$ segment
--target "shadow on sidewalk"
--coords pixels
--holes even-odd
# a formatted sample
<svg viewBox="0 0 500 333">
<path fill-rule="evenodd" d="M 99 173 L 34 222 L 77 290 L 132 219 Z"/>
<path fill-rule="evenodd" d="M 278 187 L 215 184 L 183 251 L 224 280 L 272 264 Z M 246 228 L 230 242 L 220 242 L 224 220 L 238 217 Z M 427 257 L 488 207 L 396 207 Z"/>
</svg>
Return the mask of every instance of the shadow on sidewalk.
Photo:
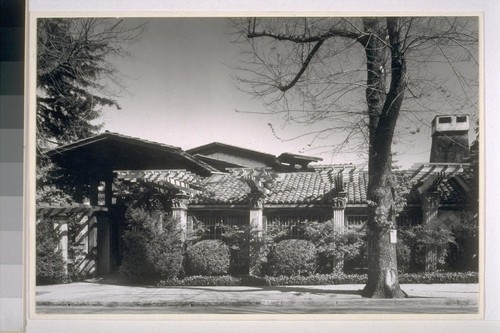
<svg viewBox="0 0 500 333">
<path fill-rule="evenodd" d="M 195 290 L 215 292 L 226 293 L 226 292 L 237 293 L 250 293 L 261 292 L 266 291 L 271 292 L 275 291 L 285 293 L 290 293 L 298 296 L 306 294 L 314 294 L 318 295 L 325 294 L 354 295 L 361 296 L 362 290 L 337 290 L 328 289 L 293 286 L 238 286 L 230 290 L 225 287 L 219 287 L 222 289 L 217 289 L 217 286 L 203 287 L 205 286 L 189 286 L 183 287 L 181 286 L 177 287 L 177 286 L 173 288 L 186 288 L 191 290 Z"/>
<path fill-rule="evenodd" d="M 361 296 L 361 290 L 335 290 L 310 287 L 290 286 L 263 286 L 241 285 L 229 290 L 224 286 L 180 286 L 170 287 L 171 288 L 198 290 L 225 293 L 223 292 L 240 293 L 247 293 L 267 291 L 275 291 L 285 293 L 292 293 L 296 295 L 309 294 L 328 294 L 351 295 L 357 295 Z M 155 288 L 168 288 L 170 286 L 159 287 L 154 284 L 142 283 L 144 284 L 136 283 L 136 284 L 128 282 L 122 274 L 118 273 L 114 273 L 105 276 L 84 280 L 83 283 L 90 283 L 106 285 L 126 286 L 152 289 Z"/>
</svg>

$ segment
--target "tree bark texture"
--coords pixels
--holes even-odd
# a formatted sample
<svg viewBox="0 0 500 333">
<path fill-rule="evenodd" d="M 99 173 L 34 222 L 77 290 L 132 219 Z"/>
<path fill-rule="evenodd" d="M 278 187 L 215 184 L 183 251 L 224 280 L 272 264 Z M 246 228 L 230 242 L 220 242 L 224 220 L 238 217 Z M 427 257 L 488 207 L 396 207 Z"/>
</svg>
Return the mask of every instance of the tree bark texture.
<svg viewBox="0 0 500 333">
<path fill-rule="evenodd" d="M 367 101 L 371 113 L 377 112 L 376 116 L 370 113 L 370 118 L 377 117 L 374 121 L 370 120 L 370 144 L 369 167 L 369 181 L 367 195 L 369 206 L 367 227 L 368 237 L 368 281 L 363 291 L 364 297 L 381 298 L 400 298 L 406 296 L 399 286 L 396 257 L 396 244 L 390 244 L 390 230 L 395 228 L 394 196 L 393 189 L 391 145 L 398 116 L 406 86 L 406 67 L 404 58 L 400 48 L 400 40 L 397 18 L 388 18 L 386 26 L 391 55 L 391 81 L 389 90 L 383 98 L 381 93 L 373 93 L 383 85 L 381 76 L 386 64 L 378 63 L 383 57 L 385 48 L 368 43 L 365 47 L 367 55 L 368 76 Z M 369 38 L 387 41 L 378 21 L 368 19 L 364 21 L 367 32 L 378 35 Z M 375 63 L 371 64 L 369 59 L 373 59 Z M 383 99 L 383 106 L 377 110 L 380 106 Z"/>
</svg>

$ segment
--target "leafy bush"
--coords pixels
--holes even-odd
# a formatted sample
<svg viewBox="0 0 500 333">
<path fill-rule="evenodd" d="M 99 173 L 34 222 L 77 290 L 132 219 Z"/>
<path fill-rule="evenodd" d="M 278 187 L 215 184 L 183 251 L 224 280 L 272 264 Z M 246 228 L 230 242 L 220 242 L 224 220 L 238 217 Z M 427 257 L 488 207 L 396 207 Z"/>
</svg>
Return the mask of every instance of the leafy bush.
<svg viewBox="0 0 500 333">
<path fill-rule="evenodd" d="M 242 285 L 242 280 L 240 277 L 236 277 L 228 275 L 218 276 L 206 276 L 196 275 L 194 276 L 188 276 L 182 279 L 177 279 L 163 280 L 159 282 L 159 286 L 237 286 Z"/>
<path fill-rule="evenodd" d="M 411 248 L 404 242 L 398 242 L 396 249 L 397 266 L 398 270 L 399 273 L 403 273 L 408 272 L 410 268 L 410 264 L 412 259 L 411 254 L 412 256 Z"/>
<path fill-rule="evenodd" d="M 477 219 L 473 216 L 471 217 L 464 214 L 462 217 L 462 223 L 451 231 L 455 241 L 450 246 L 446 259 L 447 266 L 452 271 L 478 271 L 479 248 Z"/>
<path fill-rule="evenodd" d="M 249 274 L 250 264 L 252 251 L 252 247 L 256 238 L 256 231 L 250 226 L 224 226 L 224 230 L 222 237 L 223 242 L 229 246 L 230 252 L 230 273 L 234 275 L 240 275 Z"/>
<path fill-rule="evenodd" d="M 173 278 L 182 273 L 182 268 L 183 257 L 182 244 L 180 240 L 180 235 L 173 235 L 166 231 L 165 231 L 155 237 L 154 238 L 151 245 L 153 254 L 153 258 L 155 261 L 154 267 L 157 274 L 160 278 L 165 279 Z"/>
<path fill-rule="evenodd" d="M 399 275 L 399 282 L 406 284 L 428 284 L 439 283 L 443 284 L 450 283 L 479 283 L 479 274 L 476 272 L 433 272 L 431 273 L 407 273 Z"/>
<path fill-rule="evenodd" d="M 183 279 L 176 279 L 160 281 L 159 286 L 273 286 L 296 285 L 330 285 L 353 284 L 365 284 L 367 281 L 367 274 L 354 274 L 335 273 L 331 274 L 318 274 L 307 276 L 278 276 L 274 277 L 268 276 L 263 277 L 247 276 L 236 277 L 227 275 L 223 276 L 190 276 Z M 403 284 L 445 283 L 478 283 L 479 280 L 478 273 L 474 272 L 456 273 L 450 273 L 437 272 L 433 273 L 405 273 L 399 275 L 399 282 Z"/>
<path fill-rule="evenodd" d="M 445 268 L 445 259 L 447 255 L 448 246 L 454 242 L 454 238 L 449 230 L 440 228 L 434 229 L 430 229 L 422 225 L 418 225 L 402 229 L 399 233 L 403 240 L 403 243 L 411 249 L 411 261 L 409 264 L 409 271 L 424 271 L 426 263 L 426 253 L 430 248 L 435 248 L 437 253 L 436 264 L 436 269 L 441 269 Z"/>
<path fill-rule="evenodd" d="M 155 274 L 154 269 L 154 263 L 152 259 L 152 254 L 148 247 L 148 237 L 142 232 L 133 230 L 125 231 L 123 238 L 124 244 L 124 255 L 120 269 L 129 281 L 133 282 L 146 281 L 154 278 Z"/>
<path fill-rule="evenodd" d="M 275 286 L 282 285 L 327 285 L 350 284 L 364 284 L 367 280 L 367 276 L 364 274 L 350 274 L 350 275 L 342 273 L 333 273 L 331 274 L 317 274 L 309 276 L 288 276 L 266 277 L 266 284 Z"/>
<path fill-rule="evenodd" d="M 37 222 L 36 229 L 36 284 L 52 284 L 65 282 L 66 276 L 63 258 L 61 252 L 58 248 L 59 239 L 58 230 L 54 228 L 54 221 L 50 219 Z"/>
<path fill-rule="evenodd" d="M 319 272 L 324 273 L 331 273 L 336 269 L 335 264 L 344 261 L 348 262 L 356 259 L 360 255 L 360 251 L 364 243 L 363 239 L 365 235 L 364 230 L 358 226 L 337 228 L 333 220 L 322 222 L 308 222 L 304 228 L 304 235 L 306 239 L 312 242 L 315 246 L 318 254 L 319 262 Z"/>
<path fill-rule="evenodd" d="M 251 241 L 250 242 L 249 257 L 251 273 L 250 274 L 254 276 L 263 276 L 269 273 L 270 266 L 271 252 L 275 247 L 278 242 L 287 239 L 288 235 L 288 230 L 285 229 L 278 225 L 268 225 L 266 229 L 261 231 L 253 229 L 250 230 Z"/>
<path fill-rule="evenodd" d="M 128 222 L 129 228 L 125 233 L 123 238 L 124 242 L 124 257 L 122 263 L 121 270 L 128 279 L 132 282 L 136 282 L 155 281 L 161 279 L 172 279 L 178 276 L 182 270 L 182 260 L 183 258 L 181 236 L 177 220 L 168 217 L 163 222 L 161 218 L 157 219 L 153 219 L 150 213 L 141 208 L 130 208 L 127 212 L 126 217 Z"/>
<path fill-rule="evenodd" d="M 228 274 L 230 263 L 230 251 L 228 246 L 219 240 L 203 240 L 187 248 L 187 255 L 189 270 L 190 273 L 196 275 L 206 275 L 204 276 L 223 275 Z"/>
<path fill-rule="evenodd" d="M 269 271 L 271 275 L 276 276 L 282 275 L 291 276 L 298 275 L 305 276 L 313 274 L 317 268 L 317 252 L 314 244 L 306 240 L 288 239 L 290 240 L 284 240 L 278 243 L 270 254 L 269 267 Z"/>
</svg>

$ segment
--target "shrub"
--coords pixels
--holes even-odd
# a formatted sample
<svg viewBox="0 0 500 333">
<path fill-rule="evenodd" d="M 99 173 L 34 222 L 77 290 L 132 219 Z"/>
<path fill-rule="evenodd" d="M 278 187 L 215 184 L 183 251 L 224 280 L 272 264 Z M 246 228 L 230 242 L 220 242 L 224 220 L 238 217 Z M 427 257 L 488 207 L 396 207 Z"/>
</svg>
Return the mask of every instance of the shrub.
<svg viewBox="0 0 500 333">
<path fill-rule="evenodd" d="M 52 284 L 65 282 L 66 274 L 62 254 L 60 250 L 58 250 L 59 237 L 57 229 L 54 229 L 54 221 L 50 219 L 40 221 L 36 226 L 36 284 Z"/>
<path fill-rule="evenodd" d="M 160 281 L 159 286 L 237 286 L 242 285 L 242 279 L 238 277 L 228 276 L 230 275 L 216 276 L 206 276 L 196 275 L 194 276 L 188 276 L 182 279 L 176 279 L 164 280 Z"/>
<path fill-rule="evenodd" d="M 194 275 L 206 275 L 204 276 L 223 275 L 228 274 L 230 263 L 230 251 L 228 246 L 219 240 L 203 240 L 187 248 L 187 256 L 190 273 Z"/>
<path fill-rule="evenodd" d="M 249 276 L 236 277 L 227 275 L 223 276 L 190 276 L 183 279 L 173 279 L 160 281 L 159 286 L 274 286 L 297 285 L 329 285 L 352 284 L 365 284 L 367 281 L 367 274 L 354 274 L 335 273 L 331 274 L 318 274 L 307 276 L 278 276 L 274 277 L 270 276 L 261 277 Z M 437 272 L 433 273 L 405 273 L 399 275 L 399 282 L 403 284 L 444 283 L 478 283 L 478 273 L 474 272 L 448 273 Z"/>
<path fill-rule="evenodd" d="M 307 240 L 311 241 L 315 245 L 318 255 L 318 261 L 319 265 L 318 270 L 322 273 L 331 273 L 335 270 L 334 263 L 339 262 L 356 260 L 364 243 L 363 239 L 365 232 L 359 227 L 344 227 L 340 228 L 335 226 L 335 222 L 332 220 L 322 222 L 314 222 L 308 223 L 304 228 L 304 234 Z"/>
<path fill-rule="evenodd" d="M 288 276 L 266 277 L 266 284 L 271 286 L 288 285 L 327 285 L 350 284 L 364 284 L 367 280 L 367 276 L 364 274 L 350 274 L 350 275 L 342 273 L 333 273 L 331 274 L 317 274 L 309 276 Z"/>
<path fill-rule="evenodd" d="M 399 275 L 399 282 L 405 284 L 423 284 L 444 283 L 442 284 L 451 283 L 479 283 L 479 276 L 477 272 L 433 272 L 431 273 L 407 273 Z"/>
<path fill-rule="evenodd" d="M 452 233 L 455 241 L 451 244 L 446 258 L 446 262 L 450 270 L 455 271 L 478 271 L 478 259 L 479 257 L 478 253 L 479 249 L 477 220 L 474 216 L 470 217 L 464 215 L 462 218 L 462 223 L 457 227 L 452 230 Z"/>
<path fill-rule="evenodd" d="M 411 258 L 411 249 L 406 243 L 402 242 L 398 242 L 397 246 L 396 247 L 396 252 L 397 264 L 398 272 L 401 273 L 408 272 L 410 268 Z"/>
<path fill-rule="evenodd" d="M 305 276 L 313 274 L 317 268 L 317 252 L 314 244 L 309 241 L 293 239 L 285 240 L 278 243 L 270 254 L 269 267 L 269 271 L 271 275 L 276 276 L 282 275 L 289 276 L 298 275 Z"/>
<path fill-rule="evenodd" d="M 223 242 L 228 245 L 231 253 L 230 260 L 230 273 L 234 275 L 244 275 L 249 274 L 249 267 L 251 259 L 250 256 L 253 252 L 252 246 L 254 242 L 255 234 L 255 230 L 250 226 L 224 226 L 224 231 L 222 235 Z"/>
<path fill-rule="evenodd" d="M 440 228 L 434 229 L 428 229 L 426 226 L 418 225 L 408 228 L 402 232 L 405 234 L 407 245 L 411 248 L 412 256 L 412 260 L 410 264 L 410 271 L 423 271 L 425 268 L 426 252 L 431 248 L 435 248 L 437 257 L 436 262 L 437 269 L 443 269 L 445 266 L 445 260 L 448 250 L 448 246 L 454 242 L 453 236 L 449 230 Z"/>
<path fill-rule="evenodd" d="M 153 281 L 161 279 L 172 279 L 178 276 L 182 270 L 182 244 L 177 220 L 170 218 L 166 218 L 165 221 L 153 219 L 150 213 L 141 208 L 128 209 L 126 215 L 130 229 L 124 233 L 124 256 L 122 263 L 121 270 L 128 279 L 132 282 L 140 282 Z"/>
<path fill-rule="evenodd" d="M 170 233 L 168 230 L 155 235 L 150 245 L 153 256 L 155 272 L 163 279 L 169 279 L 177 277 L 182 271 L 183 253 L 180 235 Z"/>
<path fill-rule="evenodd" d="M 133 230 L 125 231 L 123 238 L 124 244 L 124 255 L 120 269 L 127 279 L 132 282 L 146 281 L 146 280 L 154 278 L 154 264 L 152 261 L 152 257 L 147 245 L 148 239 L 146 235 L 142 232 Z"/>
</svg>

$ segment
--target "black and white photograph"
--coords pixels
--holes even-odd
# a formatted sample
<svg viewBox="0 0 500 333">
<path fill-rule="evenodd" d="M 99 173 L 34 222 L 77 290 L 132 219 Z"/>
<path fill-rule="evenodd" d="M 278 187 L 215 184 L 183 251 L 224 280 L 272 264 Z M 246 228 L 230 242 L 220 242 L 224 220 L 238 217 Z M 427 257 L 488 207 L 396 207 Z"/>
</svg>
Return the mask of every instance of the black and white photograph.
<svg viewBox="0 0 500 333">
<path fill-rule="evenodd" d="M 227 320 L 238 314 L 251 318 L 338 318 L 378 314 L 387 318 L 481 318 L 483 311 L 483 224 L 481 183 L 483 179 L 481 75 L 482 17 L 476 14 L 440 15 L 334 16 L 319 15 L 249 16 L 89 17 L 37 16 L 32 44 L 36 65 L 32 114 L 35 127 L 36 218 L 30 221 L 33 237 L 31 266 L 34 310 L 37 316 L 72 315 L 184 315 L 223 315 Z"/>
</svg>

